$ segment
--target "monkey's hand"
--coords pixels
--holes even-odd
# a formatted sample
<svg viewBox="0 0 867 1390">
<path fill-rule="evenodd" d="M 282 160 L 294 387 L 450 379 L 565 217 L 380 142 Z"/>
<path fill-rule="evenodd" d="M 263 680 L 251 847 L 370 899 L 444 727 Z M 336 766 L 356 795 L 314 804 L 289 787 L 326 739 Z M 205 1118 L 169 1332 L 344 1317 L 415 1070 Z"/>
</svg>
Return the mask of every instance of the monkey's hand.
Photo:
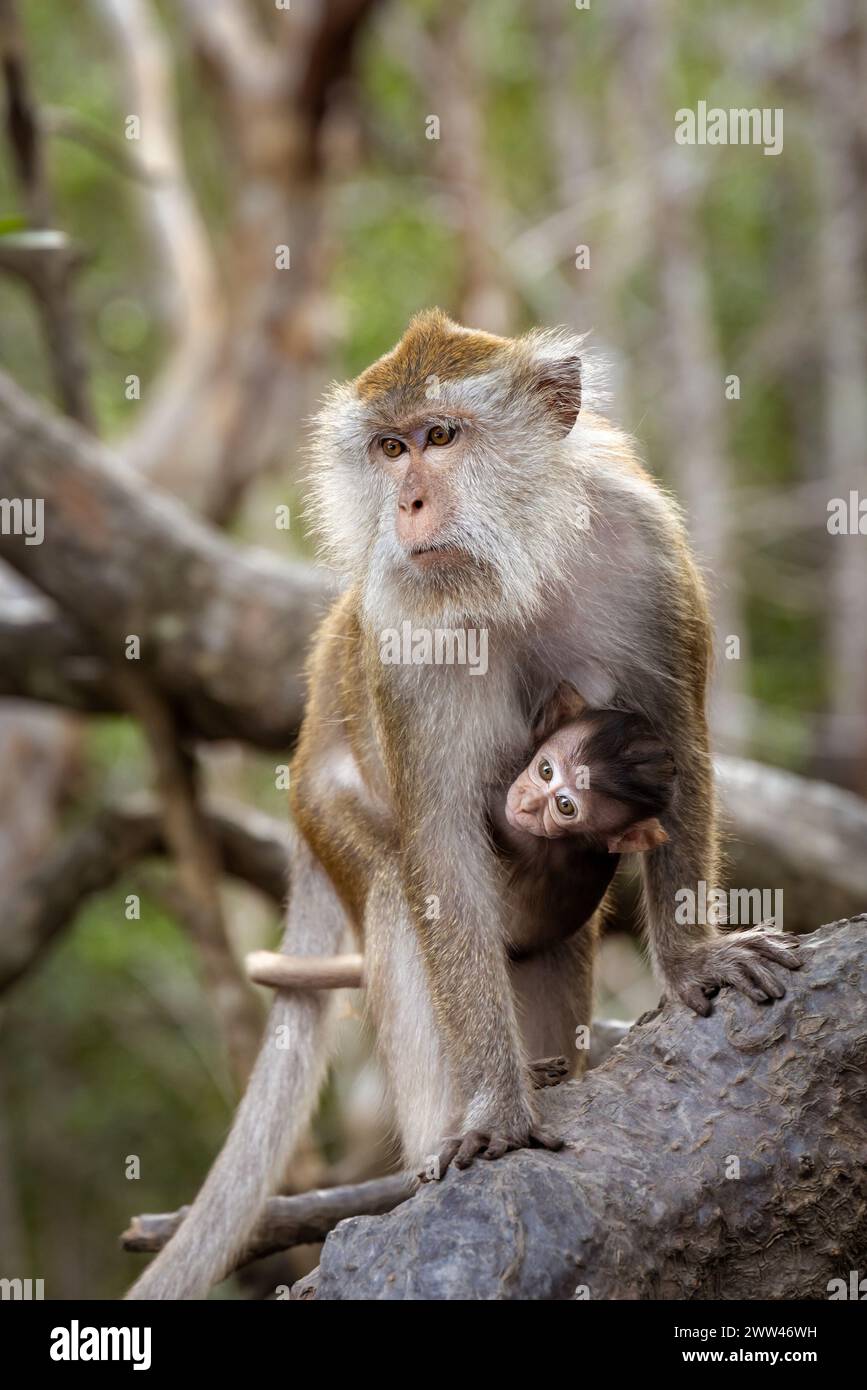
<svg viewBox="0 0 867 1390">
<path fill-rule="evenodd" d="M 553 1086 L 560 1084 L 569 1072 L 569 1063 L 564 1055 L 539 1059 L 529 1064 L 530 1081 L 532 1086 L 537 1089 Z"/>
<path fill-rule="evenodd" d="M 758 1003 L 781 999 L 786 992 L 773 966 L 791 970 L 799 969 L 802 963 L 798 956 L 799 940 L 793 935 L 759 927 L 718 936 L 710 942 L 694 948 L 679 961 L 667 967 L 666 976 L 670 992 L 704 1017 L 711 1013 L 710 996 L 717 993 L 720 987 L 730 984 Z"/>
<path fill-rule="evenodd" d="M 520 1136 L 498 1131 L 469 1130 L 462 1134 L 446 1138 L 439 1153 L 431 1156 L 417 1176 L 421 1182 L 436 1181 L 443 1177 L 451 1164 L 460 1169 L 468 1168 L 474 1159 L 479 1156 L 488 1160 L 502 1157 L 507 1152 L 527 1147 L 541 1148 L 557 1151 L 565 1145 L 563 1138 L 533 1123 L 528 1132 Z"/>
</svg>

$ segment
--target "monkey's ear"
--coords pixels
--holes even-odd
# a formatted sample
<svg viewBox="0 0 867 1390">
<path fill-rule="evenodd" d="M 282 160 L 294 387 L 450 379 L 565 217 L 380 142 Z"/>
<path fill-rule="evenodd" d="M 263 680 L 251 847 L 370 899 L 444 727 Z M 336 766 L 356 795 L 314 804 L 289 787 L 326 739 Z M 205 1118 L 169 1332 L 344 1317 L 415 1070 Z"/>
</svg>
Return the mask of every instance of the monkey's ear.
<svg viewBox="0 0 867 1390">
<path fill-rule="evenodd" d="M 541 362 L 537 368 L 536 389 L 548 412 L 561 426 L 564 435 L 568 434 L 573 427 L 580 411 L 582 396 L 582 383 L 581 360 L 579 356 L 570 356 Z"/>
<path fill-rule="evenodd" d="M 543 741 L 563 725 L 581 717 L 587 708 L 586 702 L 574 686 L 566 682 L 561 682 L 539 712 L 534 728 L 534 735 Z"/>
<path fill-rule="evenodd" d="M 651 818 L 635 823 L 620 834 L 608 838 L 608 849 L 610 853 L 637 853 L 649 851 L 667 842 L 669 837 L 657 818 Z"/>
<path fill-rule="evenodd" d="M 676 778 L 676 767 L 672 753 L 655 734 L 647 733 L 632 739 L 623 751 L 623 757 L 637 764 L 647 765 L 651 769 L 653 781 L 660 789 L 665 788 L 671 791 Z"/>
</svg>

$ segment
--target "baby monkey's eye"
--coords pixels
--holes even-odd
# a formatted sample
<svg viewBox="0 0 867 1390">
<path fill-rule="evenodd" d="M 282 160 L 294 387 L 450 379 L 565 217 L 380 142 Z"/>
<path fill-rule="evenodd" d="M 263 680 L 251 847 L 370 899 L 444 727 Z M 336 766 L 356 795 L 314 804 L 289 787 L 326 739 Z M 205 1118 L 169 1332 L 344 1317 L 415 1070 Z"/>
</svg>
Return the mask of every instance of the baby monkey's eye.
<svg viewBox="0 0 867 1390">
<path fill-rule="evenodd" d="M 553 768 L 547 759 L 542 759 L 538 765 L 537 770 L 541 778 L 546 782 L 550 782 L 553 777 Z"/>
<path fill-rule="evenodd" d="M 439 447 L 445 446 L 450 443 L 454 437 L 456 432 L 454 428 L 441 425 L 436 425 L 428 432 L 427 443 Z"/>
<path fill-rule="evenodd" d="M 555 799 L 558 808 L 562 815 L 570 818 L 575 816 L 576 812 L 576 807 L 571 798 L 564 794 L 559 794 Z"/>
<path fill-rule="evenodd" d="M 381 441 L 381 447 L 384 454 L 388 457 L 393 459 L 399 457 L 405 450 L 405 445 L 400 439 L 388 437 Z"/>
</svg>

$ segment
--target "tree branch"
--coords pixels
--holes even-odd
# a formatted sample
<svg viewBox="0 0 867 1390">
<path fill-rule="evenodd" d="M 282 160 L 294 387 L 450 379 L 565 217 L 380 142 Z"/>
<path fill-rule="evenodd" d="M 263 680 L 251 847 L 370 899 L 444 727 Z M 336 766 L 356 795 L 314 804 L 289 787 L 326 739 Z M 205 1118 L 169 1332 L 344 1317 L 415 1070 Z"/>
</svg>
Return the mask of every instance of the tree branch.
<svg viewBox="0 0 867 1390">
<path fill-rule="evenodd" d="M 294 1196 L 271 1198 L 249 1248 L 238 1262 L 239 1266 L 266 1255 L 298 1245 L 321 1241 L 341 1220 L 358 1215 L 377 1215 L 390 1211 L 411 1196 L 415 1184 L 402 1175 L 391 1175 L 360 1183 L 317 1190 Z M 156 1252 L 166 1244 L 180 1224 L 188 1208 L 184 1207 L 175 1213 L 134 1215 L 129 1227 L 121 1236 L 121 1247 L 132 1252 Z"/>
<path fill-rule="evenodd" d="M 446 1175 L 389 1214 L 366 1222 L 345 1222 L 329 1235 L 322 1252 L 315 1297 L 326 1300 L 396 1300 L 825 1299 L 831 1278 L 847 1277 L 867 1259 L 867 1114 L 864 1103 L 867 1062 L 867 914 L 802 937 L 803 969 L 790 978 L 785 999 L 763 1008 L 732 990 L 721 991 L 711 1017 L 701 1020 L 679 1003 L 641 1019 L 604 1065 L 577 1082 L 537 1093 L 543 1121 L 566 1136 L 567 1147 L 557 1154 L 529 1150 Z"/>
<path fill-rule="evenodd" d="M 92 644 L 95 654 L 113 663 L 123 657 L 128 635 L 141 639 L 141 669 L 174 707 L 181 723 L 201 736 L 239 738 L 259 746 L 283 748 L 293 740 L 304 704 L 303 661 L 307 644 L 334 589 L 326 576 L 303 565 L 284 563 L 263 551 L 237 549 L 179 505 L 137 479 L 87 433 L 45 411 L 4 374 L 0 373 L 0 496 L 45 499 L 46 533 L 43 544 L 31 545 L 10 530 L 0 534 L 0 555 L 63 608 Z M 80 704 L 88 684 L 98 702 L 104 694 L 102 676 L 92 681 L 58 682 Z M 43 648 L 76 641 L 40 623 Z"/>
<path fill-rule="evenodd" d="M 412 1195 L 417 1184 L 402 1173 L 359 1183 L 317 1190 L 289 1197 L 277 1197 L 270 1200 L 252 1243 L 240 1261 L 239 1266 L 268 1254 L 298 1245 L 322 1240 L 340 1221 L 353 1216 L 382 1214 L 392 1210 Z M 136 1215 L 121 1237 L 122 1248 L 130 1251 L 156 1252 L 166 1244 L 180 1224 L 188 1208 L 184 1207 L 174 1213 Z M 630 1025 L 613 1021 L 598 1021 L 593 1024 L 589 1066 L 594 1067 L 601 1064 L 628 1032 Z"/>
<path fill-rule="evenodd" d="M 784 904 L 784 923 L 789 930 L 804 931 L 821 916 L 845 917 L 862 911 L 867 901 L 867 800 L 828 783 L 805 778 L 791 772 L 728 756 L 715 760 L 724 816 L 724 827 L 729 833 L 724 847 L 732 866 L 726 878 L 737 887 L 780 889 Z"/>
<path fill-rule="evenodd" d="M 197 769 L 194 756 L 185 748 L 175 720 L 164 701 L 150 689 L 146 680 L 119 665 L 116 679 L 127 709 L 139 721 L 150 748 L 167 840 L 176 860 L 184 917 L 201 962 L 209 996 L 219 1021 L 235 1078 L 242 1089 L 252 1068 L 260 1043 L 261 1021 L 256 1001 L 233 954 L 227 934 L 220 889 L 222 865 L 218 846 L 199 804 Z"/>
<path fill-rule="evenodd" d="M 15 247 L 6 247 L 7 255 L 0 258 L 0 267 L 22 275 L 31 288 L 42 319 L 46 345 L 60 399 L 67 414 L 91 428 L 96 425 L 88 387 L 88 368 L 81 330 L 72 295 L 72 281 L 82 258 L 66 244 L 43 244 L 32 234 L 50 227 L 52 216 L 52 198 L 46 174 L 41 127 L 31 86 L 22 31 L 15 0 L 0 0 L 0 66 L 6 87 L 6 133 L 18 186 L 31 230 L 21 238 L 16 261 Z"/>
<path fill-rule="evenodd" d="M 49 603 L 40 598 L 9 597 L 0 601 L 0 696 L 44 702 L 66 709 L 92 713 L 106 713 L 119 709 L 117 696 L 104 659 L 94 654 L 88 638 Z"/>
<path fill-rule="evenodd" d="M 153 798 L 142 797 L 101 811 L 94 819 L 69 835 L 13 892 L 4 905 L 3 930 L 0 934 L 0 991 L 9 987 L 33 966 L 74 918 L 89 897 L 110 887 L 124 872 L 144 858 L 169 853 L 161 817 Z M 213 805 L 205 810 L 209 832 L 219 848 L 225 874 L 248 883 L 282 907 L 287 885 L 291 842 L 289 827 L 245 807 Z"/>
</svg>

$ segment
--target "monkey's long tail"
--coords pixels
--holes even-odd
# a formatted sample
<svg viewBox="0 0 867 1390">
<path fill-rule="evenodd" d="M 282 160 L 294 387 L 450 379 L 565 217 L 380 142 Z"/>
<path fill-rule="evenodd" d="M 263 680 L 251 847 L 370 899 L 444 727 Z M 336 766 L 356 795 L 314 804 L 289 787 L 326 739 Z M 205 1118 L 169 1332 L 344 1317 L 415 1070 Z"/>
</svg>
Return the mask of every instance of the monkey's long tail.
<svg viewBox="0 0 867 1390">
<path fill-rule="evenodd" d="M 327 1025 L 333 1002 L 332 991 L 298 991 L 278 996 L 271 1008 L 266 1035 L 246 1091 L 225 1144 L 182 1225 L 125 1296 L 137 1300 L 176 1300 L 205 1298 L 209 1288 L 230 1272 L 246 1245 L 267 1200 L 275 1190 L 315 1104 L 328 1061 Z"/>
</svg>

